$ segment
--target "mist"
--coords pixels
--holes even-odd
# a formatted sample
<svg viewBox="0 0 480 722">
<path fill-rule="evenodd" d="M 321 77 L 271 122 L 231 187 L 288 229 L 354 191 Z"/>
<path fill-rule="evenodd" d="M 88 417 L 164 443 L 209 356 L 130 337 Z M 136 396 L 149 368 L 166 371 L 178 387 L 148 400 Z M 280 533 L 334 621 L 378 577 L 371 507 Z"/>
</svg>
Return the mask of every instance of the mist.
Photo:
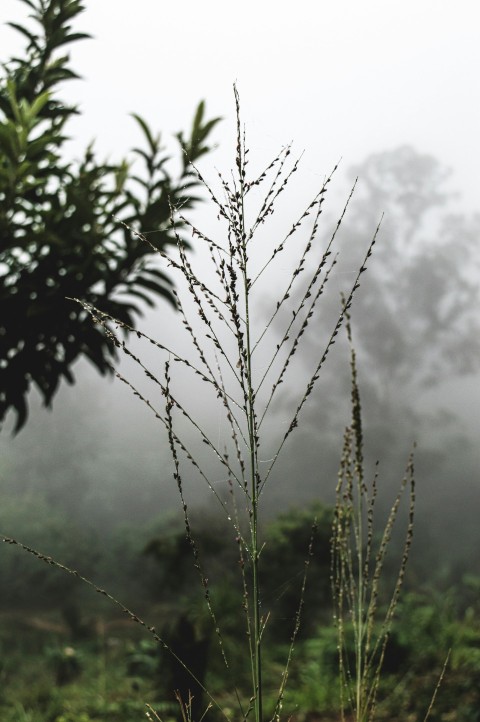
<svg viewBox="0 0 480 722">
<path fill-rule="evenodd" d="M 340 305 L 340 292 L 348 292 L 354 273 L 384 211 L 377 246 L 352 308 L 353 337 L 357 355 L 367 458 L 373 474 L 375 461 L 379 460 L 381 502 L 386 509 L 395 494 L 414 444 L 417 486 L 416 552 L 423 568 L 433 567 L 437 580 L 480 570 L 476 550 L 480 541 L 476 511 L 480 502 L 478 433 L 475 424 L 478 401 L 480 321 L 477 286 L 479 217 L 459 212 L 451 192 L 443 190 L 448 173 L 435 158 L 405 145 L 390 151 L 375 153 L 345 175 L 320 222 L 319 239 L 323 250 L 355 177 L 360 178 L 340 233 L 340 260 L 292 372 L 285 382 L 281 401 L 276 401 L 266 434 L 265 462 L 288 424 L 302 391 L 324 347 Z M 80 528 L 95 530 L 105 544 L 125 524 L 146 528 L 157 517 L 180 510 L 166 430 L 143 403 L 118 379 L 99 377 L 84 361 L 75 368 L 76 384 L 63 386 L 54 399 L 52 411 L 44 409 L 33 391 L 30 397 L 30 415 L 26 428 L 13 438 L 7 423 L 1 434 L 2 495 L 35 515 L 35 499 L 41 500 Z M 317 500 L 333 503 L 344 428 L 350 421 L 350 375 L 348 346 L 343 335 L 324 364 L 318 388 L 307 406 L 266 490 L 265 517 Z M 221 445 L 224 432 L 221 407 L 188 383 L 174 364 L 173 379 L 197 419 Z M 153 338 L 183 354 L 189 354 L 179 315 L 163 303 L 138 326 Z M 213 500 L 202 480 L 186 470 L 185 487 L 189 505 L 213 513 Z M 288 228 L 301 204 L 296 189 L 290 206 L 275 219 L 274 234 Z M 162 375 L 162 361 L 151 347 L 138 345 L 138 353 L 154 374 Z M 279 288 L 262 287 L 258 328 L 268 322 L 268 307 Z M 139 389 L 145 381 L 124 359 L 118 359 L 118 370 Z M 211 483 L 222 494 L 228 492 L 227 480 L 212 468 Z M 191 263 L 205 267 L 200 248 L 194 246 Z M 268 343 L 279 343 L 278 322 L 272 324 Z M 206 203 L 198 222 L 214 225 Z M 41 520 L 45 508 L 39 503 L 34 528 Z M 157 388 L 151 400 L 162 404 Z M 284 262 L 286 278 L 291 257 Z M 15 528 L 2 530 L 15 537 Z"/>
<path fill-rule="evenodd" d="M 293 13 L 289 5 L 247 3 L 234 24 L 225 3 L 213 2 L 209 13 L 191 1 L 185 17 L 173 6 L 124 8 L 120 20 L 114 0 L 88 1 L 78 29 L 94 33 L 95 39 L 75 44 L 71 57 L 84 79 L 66 87 L 65 102 L 79 103 L 82 111 L 71 127 L 70 153 L 78 158 L 93 136 L 98 153 L 117 159 L 138 140 L 129 114 L 134 110 L 163 131 L 165 143 L 187 123 L 200 96 L 206 98 L 208 114 L 225 118 L 217 133 L 218 148 L 200 164 L 208 179 L 234 166 L 235 137 L 232 81 L 237 80 L 253 165 L 261 169 L 292 136 L 303 174 L 274 218 L 273 234 L 284 232 L 342 156 L 319 227 L 319 244 L 326 244 L 357 176 L 358 184 L 338 236 L 342 253 L 321 304 L 321 312 L 273 409 L 270 440 L 266 440 L 265 459 L 287 423 L 338 312 L 340 293 L 347 291 L 370 238 L 381 220 L 377 244 L 352 308 L 352 327 L 357 356 L 369 463 L 379 460 L 386 505 L 403 473 L 408 454 L 416 441 L 418 512 L 416 539 L 419 552 L 435 554 L 450 568 L 479 567 L 474 553 L 479 541 L 475 517 L 480 495 L 478 475 L 479 342 L 478 165 L 474 150 L 478 144 L 478 92 L 470 82 L 471 68 L 478 65 L 477 22 L 471 7 L 441 8 L 434 2 L 393 4 L 340 2 L 326 7 L 301 2 Z M 76 365 L 74 386 L 63 385 L 47 411 L 32 390 L 27 426 L 12 438 L 13 418 L 0 433 L 0 480 L 2 497 L 41 519 L 46 512 L 39 499 L 80 526 L 97 530 L 107 541 L 124 522 L 145 527 L 153 517 L 180 508 L 165 431 L 147 408 L 119 380 L 98 376 L 86 361 Z M 266 492 L 266 515 L 319 498 L 332 503 L 345 425 L 349 423 L 350 374 L 347 343 L 342 336 L 325 363 L 318 386 Z M 146 309 L 140 329 L 185 351 L 179 316 L 161 301 L 154 312 Z M 184 394 L 218 439 L 222 437 L 221 413 L 187 386 Z M 194 223 L 214 234 L 217 220 L 207 200 L 195 210 Z M 205 488 L 192 476 L 188 481 L 188 501 L 197 506 L 213 506 Z M 4 0 L 0 20 L 24 23 L 25 7 L 16 0 Z M 3 27 L 5 57 L 16 54 L 23 42 L 11 28 Z M 294 256 L 287 256 L 276 278 L 280 287 L 289 276 Z M 271 290 L 266 286 L 257 325 L 265 324 Z M 120 358 L 118 367 L 136 384 L 144 381 Z M 161 373 L 162 363 L 148 347 L 141 355 Z M 193 240 L 192 263 L 204 265 L 200 242 Z M 274 343 L 279 326 L 273 323 L 269 342 Z M 213 479 L 220 489 L 226 483 L 220 474 Z M 238 35 L 250 51 L 239 52 Z M 17 528 L 3 529 L 15 537 Z M 178 52 L 178 37 L 185 51 Z"/>
</svg>

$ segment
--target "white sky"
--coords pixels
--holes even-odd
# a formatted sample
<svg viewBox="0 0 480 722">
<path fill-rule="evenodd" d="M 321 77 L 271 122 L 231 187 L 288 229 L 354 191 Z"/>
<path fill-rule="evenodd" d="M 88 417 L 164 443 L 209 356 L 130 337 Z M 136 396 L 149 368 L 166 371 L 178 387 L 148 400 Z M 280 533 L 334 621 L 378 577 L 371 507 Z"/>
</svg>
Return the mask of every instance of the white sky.
<svg viewBox="0 0 480 722">
<path fill-rule="evenodd" d="M 85 81 L 68 84 L 68 97 L 79 102 L 84 116 L 73 125 L 80 149 L 95 136 L 98 150 L 114 159 L 124 154 L 139 140 L 129 112 L 137 112 L 166 135 L 188 127 L 197 101 L 205 97 L 209 114 L 233 117 L 232 82 L 237 81 L 242 97 L 243 116 L 255 144 L 273 153 L 292 138 L 298 148 L 306 150 L 306 167 L 322 176 L 342 156 L 345 167 L 360 161 L 370 153 L 389 149 L 407 142 L 421 152 L 429 152 L 455 171 L 451 185 L 462 192 L 470 210 L 478 207 L 479 165 L 480 87 L 477 79 L 480 62 L 480 4 L 475 0 L 350 0 L 320 1 L 244 0 L 240 3 L 221 0 L 163 2 L 159 0 L 85 0 L 86 11 L 76 22 L 74 27 L 92 33 L 94 40 L 78 43 L 72 52 L 74 65 Z M 18 0 L 0 0 L 0 22 L 23 21 L 29 8 Z M 16 32 L 2 26 L 2 59 L 19 46 Z M 229 122 L 218 129 L 215 137 L 221 148 L 214 162 L 220 166 L 230 138 Z"/>
</svg>

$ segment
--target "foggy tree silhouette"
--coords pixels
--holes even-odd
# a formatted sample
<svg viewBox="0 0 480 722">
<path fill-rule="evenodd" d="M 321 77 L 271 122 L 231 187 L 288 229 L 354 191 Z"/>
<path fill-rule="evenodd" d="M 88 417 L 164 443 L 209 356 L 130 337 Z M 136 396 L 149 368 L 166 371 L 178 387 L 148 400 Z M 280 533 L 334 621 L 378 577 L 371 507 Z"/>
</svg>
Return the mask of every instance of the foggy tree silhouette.
<svg viewBox="0 0 480 722">
<path fill-rule="evenodd" d="M 142 310 L 138 302 L 152 306 L 159 296 L 174 304 L 172 284 L 151 248 L 132 236 L 126 226 L 152 234 L 148 236 L 160 250 L 176 241 L 169 226 L 170 206 L 190 207 L 195 203 L 196 179 L 188 165 L 210 150 L 206 140 L 219 118 L 206 121 L 203 101 L 197 108 L 189 137 L 177 133 L 179 172 L 173 176 L 168 169 L 168 158 L 159 135 L 154 135 L 143 118 L 133 115 L 143 135 L 145 147 L 132 150 L 145 167 L 142 173 L 134 173 L 127 159 L 115 164 L 99 162 L 90 145 L 79 163 L 68 160 L 64 154 L 66 124 L 79 110 L 64 103 L 57 93 L 59 84 L 79 77 L 71 68 L 63 46 L 90 36 L 71 31 L 71 21 L 85 8 L 81 0 L 20 0 L 30 8 L 36 27 L 8 23 L 28 40 L 24 57 L 15 57 L 4 63 L 0 87 L 0 423 L 10 409 L 16 413 L 15 433 L 22 428 L 27 418 L 27 396 L 32 384 L 40 391 L 45 404 L 49 406 L 62 378 L 73 384 L 72 364 L 80 357 L 87 357 L 101 374 L 109 372 L 109 359 L 115 352 L 101 329 L 86 321 L 85 311 L 66 297 L 79 297 L 131 325 Z"/>
<path fill-rule="evenodd" d="M 470 475 L 475 461 L 474 451 L 462 428 L 462 421 L 448 409 L 441 383 L 480 371 L 480 289 L 478 284 L 479 260 L 480 214 L 468 214 L 456 211 L 449 173 L 437 159 L 405 145 L 393 150 L 374 154 L 349 171 L 350 179 L 359 179 L 341 231 L 343 245 L 336 272 L 323 299 L 322 316 L 316 319 L 317 333 L 307 336 L 300 362 L 305 366 L 313 363 L 321 343 L 321 335 L 340 305 L 340 291 L 347 285 L 361 253 L 362 241 L 385 213 L 369 272 L 363 278 L 351 313 L 354 340 L 360 372 L 363 403 L 366 410 L 372 460 L 388 457 L 391 468 L 405 456 L 405 439 L 417 440 L 422 448 L 418 456 L 424 460 L 421 495 L 435 489 L 435 543 L 445 539 L 441 527 L 447 523 L 450 505 L 443 500 L 454 496 L 458 505 L 459 485 L 471 497 L 475 482 Z M 342 339 L 324 370 L 324 382 L 318 404 L 309 408 L 290 459 L 285 460 L 285 480 L 277 490 L 280 498 L 288 498 L 291 475 L 304 479 L 300 492 L 305 501 L 323 485 L 322 493 L 328 500 L 339 454 L 338 436 L 346 421 L 347 406 L 342 402 L 349 387 L 349 371 Z M 318 452 L 322 470 L 321 479 L 311 459 L 311 450 L 316 448 L 319 427 L 324 441 Z M 466 502 L 462 534 L 475 533 Z M 435 408 L 427 401 L 435 395 Z M 429 390 L 426 404 L 420 399 Z M 418 511 L 422 514 L 422 496 Z"/>
<path fill-rule="evenodd" d="M 433 385 L 449 376 L 475 372 L 480 366 L 480 320 L 478 314 L 480 296 L 475 271 L 479 264 L 478 239 L 480 235 L 480 216 L 469 217 L 454 213 L 449 206 L 454 194 L 443 189 L 450 172 L 431 156 L 419 153 L 409 146 L 402 146 L 392 151 L 371 155 L 365 162 L 351 170 L 351 175 L 360 178 L 358 198 L 354 202 L 347 226 L 350 245 L 377 218 L 381 209 L 386 211 L 381 241 L 368 280 L 364 285 L 354 312 L 357 345 L 371 372 L 376 373 L 383 386 L 411 384 L 421 387 Z"/>
<path fill-rule="evenodd" d="M 349 269 L 354 268 L 362 239 L 384 213 L 378 245 L 368 276 L 363 281 L 352 315 L 356 349 L 363 375 L 364 395 L 376 396 L 378 402 L 388 406 L 395 398 L 400 399 L 406 389 L 426 389 L 451 376 L 473 373 L 480 368 L 480 291 L 475 271 L 479 266 L 480 215 L 467 216 L 451 211 L 452 194 L 443 187 L 450 174 L 435 158 L 418 152 L 408 145 L 393 150 L 371 155 L 362 163 L 350 169 L 350 179 L 359 178 L 343 228 L 344 252 L 338 263 L 337 288 L 324 303 L 336 311 L 343 275 L 349 278 Z M 339 380 L 339 370 L 331 368 L 332 375 Z"/>
</svg>

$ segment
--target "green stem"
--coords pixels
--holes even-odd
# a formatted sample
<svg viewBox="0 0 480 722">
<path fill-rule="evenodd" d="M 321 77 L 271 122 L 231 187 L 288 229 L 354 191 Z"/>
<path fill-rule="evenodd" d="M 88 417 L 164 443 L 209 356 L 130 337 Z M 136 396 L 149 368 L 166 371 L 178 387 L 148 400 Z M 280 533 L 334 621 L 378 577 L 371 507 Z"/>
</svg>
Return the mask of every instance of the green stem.
<svg viewBox="0 0 480 722">
<path fill-rule="evenodd" d="M 251 492 L 252 504 L 251 534 L 252 542 L 251 557 L 252 563 L 253 607 L 254 657 L 254 680 L 255 714 L 256 722 L 262 722 L 262 675 L 261 620 L 259 576 L 258 514 L 258 492 L 256 454 L 255 421 L 254 398 L 252 380 L 250 330 L 248 294 L 248 283 L 246 271 L 246 253 L 244 259 L 245 308 L 246 316 L 247 381 L 248 395 L 248 422 L 250 453 Z"/>
<path fill-rule="evenodd" d="M 250 454 L 251 496 L 251 553 L 252 575 L 253 613 L 253 689 L 255 718 L 256 722 L 262 722 L 263 715 L 262 682 L 261 606 L 260 597 L 259 574 L 258 514 L 258 490 L 256 444 L 255 403 L 252 374 L 252 353 L 250 333 L 249 294 L 249 284 L 247 270 L 247 256 L 245 226 L 244 203 L 243 162 L 240 167 L 241 205 L 241 228 L 240 226 L 242 255 L 242 271 L 245 299 L 245 321 L 247 393 L 248 395 L 247 418 Z"/>
</svg>

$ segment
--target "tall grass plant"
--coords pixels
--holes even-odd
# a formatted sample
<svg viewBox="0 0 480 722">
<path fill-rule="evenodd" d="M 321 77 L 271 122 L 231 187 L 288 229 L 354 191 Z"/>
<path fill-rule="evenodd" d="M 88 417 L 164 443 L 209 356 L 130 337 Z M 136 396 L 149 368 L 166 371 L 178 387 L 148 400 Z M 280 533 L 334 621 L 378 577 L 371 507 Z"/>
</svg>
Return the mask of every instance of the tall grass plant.
<svg viewBox="0 0 480 722">
<path fill-rule="evenodd" d="M 194 167 L 218 221 L 218 230 L 206 234 L 183 215 L 182 208 L 171 207 L 171 223 L 177 246 L 175 257 L 155 248 L 155 235 L 132 233 L 158 253 L 177 277 L 175 299 L 183 334 L 188 338 L 190 351 L 183 355 L 175 349 L 175 339 L 159 341 L 77 298 L 107 338 L 141 373 L 146 382 L 133 383 L 126 372 L 115 369 L 116 378 L 131 389 L 164 428 L 171 454 L 173 479 L 178 489 L 188 543 L 225 672 L 225 688 L 231 689 L 236 709 L 229 708 L 189 669 L 193 684 L 205 694 L 205 707 L 200 711 L 188 693 L 179 698 L 182 719 L 197 721 L 209 712 L 228 719 L 280 720 L 290 669 L 302 620 L 302 608 L 308 577 L 309 562 L 315 551 L 315 520 L 298 591 L 298 610 L 286 635 L 289 641 L 275 694 L 268 694 L 268 709 L 265 702 L 265 646 L 269 620 L 263 583 L 261 523 L 266 495 L 307 404 L 312 401 L 324 365 L 344 325 L 351 340 L 348 314 L 377 238 L 378 227 L 366 247 L 364 259 L 339 302 L 339 314 L 318 345 L 317 355 L 288 419 L 282 428 L 274 407 L 284 385 L 298 386 L 296 363 L 312 319 L 320 313 L 322 296 L 330 289 L 338 257 L 338 235 L 354 188 L 334 226 L 325 236 L 319 229 L 333 169 L 283 234 L 268 227 L 276 210 L 289 208 L 288 191 L 300 164 L 288 145 L 260 172 L 252 172 L 241 118 L 239 96 L 235 88 L 236 120 L 235 168 L 228 177 L 219 173 L 216 188 Z M 346 432 L 338 484 L 333 530 L 332 581 L 336 623 L 338 631 L 343 714 L 363 722 L 374 718 L 382 662 L 412 539 L 414 492 L 412 459 L 377 547 L 375 543 L 374 511 L 376 494 L 376 475 L 369 487 L 364 467 L 361 410 L 354 351 L 351 353 L 353 422 Z M 191 483 L 202 483 L 211 502 L 216 504 L 230 526 L 232 542 L 237 545 L 245 646 L 234 654 L 249 661 L 249 689 L 240 686 L 233 670 L 232 651 L 225 642 L 216 601 L 195 535 L 188 490 Z M 378 623 L 382 568 L 404 489 L 410 489 L 409 517 L 403 556 L 392 596 Z M 156 629 L 80 573 L 11 538 L 3 539 L 90 585 L 146 630 L 183 668 L 187 666 Z M 186 253 L 185 227 L 196 242 L 199 258 L 209 258 L 210 267 L 206 274 L 196 269 L 193 257 Z M 160 361 L 146 361 L 139 346 L 143 342 L 160 354 Z M 207 403 L 212 397 L 217 405 L 217 424 L 211 425 Z M 283 264 L 293 258 L 293 266 L 286 278 Z M 153 708 L 148 707 L 147 718 L 158 719 Z"/>
</svg>

